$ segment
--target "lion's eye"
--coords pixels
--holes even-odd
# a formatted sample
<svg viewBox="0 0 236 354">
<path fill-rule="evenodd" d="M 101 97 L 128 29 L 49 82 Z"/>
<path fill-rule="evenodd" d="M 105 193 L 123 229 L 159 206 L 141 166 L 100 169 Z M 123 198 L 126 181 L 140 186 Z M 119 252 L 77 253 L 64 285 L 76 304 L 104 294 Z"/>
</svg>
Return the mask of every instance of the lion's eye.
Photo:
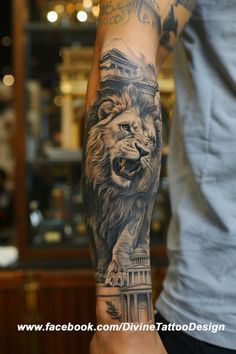
<svg viewBox="0 0 236 354">
<path fill-rule="evenodd" d="M 131 130 L 129 124 L 120 124 L 120 129 L 125 132 L 131 132 Z"/>
</svg>

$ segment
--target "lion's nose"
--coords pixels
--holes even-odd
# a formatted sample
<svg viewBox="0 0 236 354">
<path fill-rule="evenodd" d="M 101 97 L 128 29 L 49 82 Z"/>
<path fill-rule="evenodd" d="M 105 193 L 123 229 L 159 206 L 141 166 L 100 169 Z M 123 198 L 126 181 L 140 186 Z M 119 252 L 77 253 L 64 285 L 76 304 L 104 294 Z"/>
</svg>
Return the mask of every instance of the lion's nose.
<svg viewBox="0 0 236 354">
<path fill-rule="evenodd" d="M 141 157 L 145 156 L 149 154 L 149 152 L 143 148 L 143 147 L 136 143 L 136 145 L 135 143 L 136 147 L 140 154 L 140 158 Z"/>
</svg>

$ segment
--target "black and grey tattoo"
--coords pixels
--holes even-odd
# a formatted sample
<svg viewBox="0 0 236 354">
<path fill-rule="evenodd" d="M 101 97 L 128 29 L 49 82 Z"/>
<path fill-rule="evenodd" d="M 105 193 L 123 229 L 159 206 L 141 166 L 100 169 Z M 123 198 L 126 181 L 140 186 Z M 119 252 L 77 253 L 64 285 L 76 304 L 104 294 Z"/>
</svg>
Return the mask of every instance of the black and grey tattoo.
<svg viewBox="0 0 236 354">
<path fill-rule="evenodd" d="M 123 25 L 129 22 L 133 13 L 135 13 L 138 19 L 142 24 L 146 25 L 150 25 L 159 32 L 161 28 L 160 13 L 158 5 L 156 0 L 121 0 L 117 2 L 111 1 L 113 0 L 109 0 L 101 5 L 100 14 L 100 24 L 105 25 L 121 24 Z"/>
<path fill-rule="evenodd" d="M 165 19 L 162 27 L 162 31 L 163 33 L 161 37 L 160 42 L 168 51 L 171 51 L 173 48 L 170 43 L 171 41 L 171 31 L 175 38 L 177 37 L 178 22 L 176 18 L 175 19 L 174 8 L 173 4 L 170 8 L 168 15 Z"/>
<path fill-rule="evenodd" d="M 176 16 L 178 5 L 182 6 L 191 13 L 196 5 L 196 0 L 173 0 L 167 2 L 166 15 L 161 15 L 157 0 L 122 0 L 118 1 L 108 0 L 101 4 L 100 18 L 99 20 L 101 25 L 124 25 L 131 21 L 131 19 L 135 17 L 140 22 L 144 25 L 150 26 L 157 32 L 160 37 L 160 44 L 170 52 L 176 43 L 178 36 L 182 29 L 179 24 Z"/>
<path fill-rule="evenodd" d="M 110 301 L 106 301 L 107 306 L 107 310 L 106 311 L 111 317 L 113 319 L 117 320 L 121 322 L 122 320 L 122 316 L 119 312 L 115 305 Z"/>
<path fill-rule="evenodd" d="M 162 34 L 160 40 L 160 44 L 166 49 L 170 52 L 172 51 L 179 35 L 182 30 L 179 25 L 176 15 L 176 9 L 178 5 L 182 5 L 184 7 L 191 13 L 193 10 L 196 4 L 196 0 L 174 0 L 174 4 L 170 5 L 169 11 L 166 17 L 163 19 L 162 24 Z"/>
<path fill-rule="evenodd" d="M 140 55 L 136 55 L 123 44 L 124 50 L 119 50 L 116 41 L 122 41 L 118 39 L 113 42 L 114 47 L 102 53 L 100 60 L 100 71 L 101 79 L 96 101 L 92 106 L 88 114 L 87 129 L 87 138 L 84 153 L 84 197 L 87 214 L 87 225 L 93 257 L 93 261 L 98 287 L 98 296 L 106 301 L 108 314 L 114 319 L 127 322 L 150 321 L 152 316 L 151 295 L 151 281 L 149 247 L 149 231 L 151 215 L 159 180 L 159 176 L 161 152 L 161 119 L 159 103 L 157 96 L 158 88 L 154 66 L 146 62 L 145 58 Z"/>
<path fill-rule="evenodd" d="M 192 13 L 196 5 L 196 0 L 175 0 L 175 6 L 178 6 L 179 4 L 186 8 L 190 13 Z"/>
</svg>

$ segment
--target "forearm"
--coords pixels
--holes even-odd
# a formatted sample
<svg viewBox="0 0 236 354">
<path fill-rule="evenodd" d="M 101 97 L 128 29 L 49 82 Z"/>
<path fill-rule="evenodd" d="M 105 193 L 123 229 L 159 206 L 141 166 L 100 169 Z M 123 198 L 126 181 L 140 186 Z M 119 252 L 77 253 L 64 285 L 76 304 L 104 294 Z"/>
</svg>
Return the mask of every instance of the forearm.
<svg viewBox="0 0 236 354">
<path fill-rule="evenodd" d="M 122 302 L 128 289 L 137 295 L 137 290 L 145 292 L 147 296 L 148 315 L 147 320 L 152 320 L 151 299 L 151 282 L 149 252 L 149 228 L 152 209 L 158 182 L 160 163 L 161 141 L 161 123 L 159 105 L 158 87 L 152 75 L 132 78 L 115 75 L 103 75 L 101 69 L 100 75 L 102 76 L 94 105 L 90 109 L 88 117 L 88 136 L 85 154 L 85 196 L 88 215 L 87 221 L 91 242 L 93 246 L 93 257 L 96 274 L 99 317 L 103 315 L 107 322 L 112 319 L 135 322 L 140 319 L 134 315 L 134 307 L 130 313 L 123 313 Z M 107 55 L 118 54 L 134 65 L 135 57 L 129 58 L 127 51 L 113 52 L 113 48 L 107 50 L 101 54 L 101 61 Z M 116 306 L 118 311 L 116 316 L 111 315 Z M 118 294 L 114 302 L 112 298 L 113 294 Z M 138 275 L 134 272 L 142 268 Z M 136 265 L 140 262 L 140 267 Z"/>
<path fill-rule="evenodd" d="M 99 81 L 99 57 L 105 43 L 114 37 L 119 36 L 129 37 L 130 43 L 140 52 L 144 51 L 147 55 L 151 54 L 151 60 L 155 60 L 157 75 L 160 70 L 162 65 L 175 46 L 196 5 L 197 0 L 118 0 L 101 0 L 101 10 L 99 20 L 93 65 L 90 76 L 87 94 L 87 109 L 95 99 Z M 134 26 L 132 19 L 135 15 L 137 20 Z M 151 33 L 151 28 L 155 33 Z"/>
<path fill-rule="evenodd" d="M 94 64 L 89 83 L 87 99 L 89 110 L 87 124 L 87 138 L 84 168 L 85 183 L 84 187 L 87 215 L 88 230 L 91 242 L 97 286 L 97 313 L 99 322 L 123 322 L 153 321 L 151 293 L 151 283 L 149 249 L 149 230 L 151 214 L 159 177 L 161 146 L 161 122 L 159 104 L 158 86 L 156 82 L 156 66 L 155 62 L 159 33 L 156 29 L 143 25 L 133 12 L 128 23 L 117 31 L 115 27 L 107 33 L 106 26 L 100 23 L 99 27 Z M 146 36 L 142 38 L 136 35 L 141 32 Z M 105 22 L 103 15 L 99 22 Z M 139 309 L 142 301 L 143 310 Z M 135 25 L 135 31 L 130 30 Z"/>
<path fill-rule="evenodd" d="M 159 43 L 156 60 L 156 64 L 159 72 L 166 59 L 174 48 L 177 42 L 193 11 L 196 6 L 197 0 L 170 0 L 166 1 L 167 5 L 166 10 L 162 17 L 162 21 L 161 36 Z"/>
<path fill-rule="evenodd" d="M 89 81 L 87 97 L 87 134 L 84 152 L 84 197 L 87 214 L 87 223 L 97 286 L 97 317 L 99 323 L 142 322 L 153 323 L 149 246 L 149 229 L 153 205 L 158 186 L 161 155 L 161 126 L 160 99 L 156 80 L 159 68 L 158 55 L 161 46 L 160 41 L 164 32 L 163 27 L 172 4 L 170 1 L 122 0 L 118 1 L 102 0 L 97 35 L 94 62 Z M 181 26 L 187 9 L 182 9 L 181 22 Z M 149 353 L 156 353 L 155 349 Z M 157 337 L 151 336 L 154 341 Z"/>
</svg>

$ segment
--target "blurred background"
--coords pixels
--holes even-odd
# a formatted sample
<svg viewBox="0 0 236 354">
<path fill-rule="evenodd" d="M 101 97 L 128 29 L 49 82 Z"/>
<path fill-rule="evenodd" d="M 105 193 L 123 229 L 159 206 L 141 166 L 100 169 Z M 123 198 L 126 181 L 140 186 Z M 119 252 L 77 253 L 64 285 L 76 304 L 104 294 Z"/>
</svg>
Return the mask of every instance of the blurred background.
<svg viewBox="0 0 236 354">
<path fill-rule="evenodd" d="M 9 0 L 2 3 L 0 28 L 0 201 L 0 332 L 1 354 L 48 354 L 54 351 L 58 354 L 88 353 L 88 345 L 92 332 L 17 332 L 17 324 L 52 323 L 95 323 L 95 297 L 94 284 L 84 217 L 84 210 L 80 183 L 82 149 L 84 130 L 86 85 L 91 64 L 99 6 L 98 1 L 94 0 L 73 1 L 69 0 Z M 170 130 L 175 94 L 170 57 L 158 78 L 162 94 L 163 134 L 162 172 L 158 196 L 154 208 L 151 225 L 151 247 L 154 299 L 160 291 L 167 264 L 165 241 L 170 214 L 166 160 L 168 156 L 168 138 Z"/>
</svg>

